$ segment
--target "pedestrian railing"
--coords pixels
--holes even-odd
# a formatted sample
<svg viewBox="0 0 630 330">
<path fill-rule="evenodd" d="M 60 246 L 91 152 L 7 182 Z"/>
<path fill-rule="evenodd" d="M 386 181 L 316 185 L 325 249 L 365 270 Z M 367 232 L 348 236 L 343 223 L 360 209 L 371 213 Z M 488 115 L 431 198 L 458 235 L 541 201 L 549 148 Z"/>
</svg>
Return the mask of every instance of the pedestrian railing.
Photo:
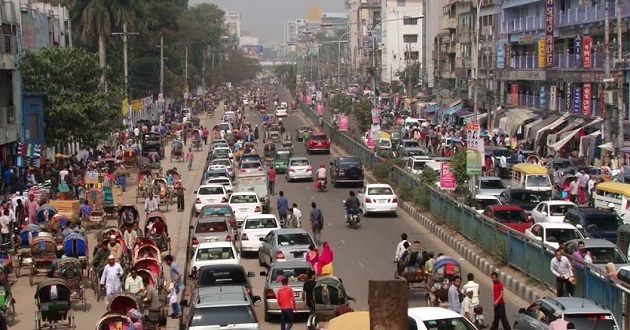
<svg viewBox="0 0 630 330">
<path fill-rule="evenodd" d="M 430 213 L 443 223 L 456 230 L 467 239 L 501 262 L 523 272 L 532 282 L 532 286 L 541 284 L 553 290 L 556 288 L 556 279 L 550 270 L 550 262 L 554 256 L 553 252 L 536 241 L 526 238 L 522 233 L 515 231 L 481 214 L 459 201 L 449 196 L 436 187 L 427 185 L 420 181 L 418 177 L 397 166 L 392 166 L 388 176 L 388 182 L 398 187 L 410 187 L 416 192 L 429 193 L 428 206 Z M 586 297 L 611 310 L 621 324 L 626 311 L 626 302 L 630 292 L 630 288 L 618 281 L 610 279 L 601 269 L 591 265 L 575 266 L 575 275 L 577 283 L 574 289 L 574 296 Z M 361 157 L 365 166 L 374 170 L 378 162 L 378 158 L 374 152 L 351 138 L 346 134 L 337 130 L 329 123 L 323 122 L 323 129 L 337 146 L 341 147 L 349 154 Z M 320 117 L 308 106 L 301 104 L 302 112 L 316 124 Z"/>
</svg>

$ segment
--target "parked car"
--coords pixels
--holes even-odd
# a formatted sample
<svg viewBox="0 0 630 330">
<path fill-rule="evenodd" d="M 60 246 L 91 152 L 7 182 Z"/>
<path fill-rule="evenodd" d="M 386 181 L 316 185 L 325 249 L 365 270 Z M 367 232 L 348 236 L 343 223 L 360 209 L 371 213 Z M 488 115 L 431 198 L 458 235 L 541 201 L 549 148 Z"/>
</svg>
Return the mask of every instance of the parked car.
<svg viewBox="0 0 630 330">
<path fill-rule="evenodd" d="M 232 208 L 229 204 L 225 203 L 221 203 L 215 204 L 204 205 L 201 210 L 199 214 L 200 219 L 202 217 L 206 218 L 211 217 L 216 217 L 226 219 L 234 228 L 236 225 L 236 220 L 234 212 Z"/>
<path fill-rule="evenodd" d="M 576 297 L 557 297 L 553 298 L 544 298 L 537 300 L 527 308 L 520 308 L 514 323 L 514 329 L 525 330 L 534 330 L 549 329 L 548 324 L 561 317 L 566 321 L 573 324 L 575 329 L 620 329 L 614 316 L 611 311 L 589 299 Z"/>
<path fill-rule="evenodd" d="M 293 180 L 306 179 L 312 182 L 313 178 L 313 168 L 311 164 L 309 159 L 305 157 L 293 157 L 289 159 L 288 164 L 287 170 L 285 175 L 287 182 L 291 182 Z"/>
<path fill-rule="evenodd" d="M 215 159 L 211 161 L 210 165 L 222 165 L 226 166 L 231 178 L 233 179 L 235 174 L 234 166 L 231 160 L 227 158 L 224 158 L 220 159 Z"/>
<path fill-rule="evenodd" d="M 550 194 L 546 192 L 540 191 L 536 191 L 524 189 L 506 189 L 499 195 L 499 199 L 501 200 L 503 204 L 517 205 L 529 213 L 541 202 L 550 200 L 551 198 Z"/>
<path fill-rule="evenodd" d="M 586 250 L 590 253 L 593 260 L 593 265 L 605 271 L 605 265 L 611 261 L 616 267 L 616 269 L 620 269 L 622 267 L 630 266 L 630 264 L 626 256 L 615 244 L 603 239 L 575 239 L 570 241 L 565 242 L 564 252 L 568 254 L 572 254 L 578 250 L 578 244 L 580 241 L 584 242 Z"/>
<path fill-rule="evenodd" d="M 239 228 L 241 224 L 248 215 L 253 215 L 262 214 L 262 204 L 258 196 L 255 192 L 251 192 L 236 192 L 231 195 L 228 201 L 228 203 L 234 211 L 235 217 Z"/>
<path fill-rule="evenodd" d="M 473 200 L 473 202 L 472 207 L 479 213 L 483 213 L 485 209 L 489 206 L 496 205 L 502 205 L 501 201 L 499 200 L 497 196 L 477 194 Z"/>
<path fill-rule="evenodd" d="M 203 181 L 204 183 L 208 180 L 212 178 L 219 177 L 224 177 L 229 176 L 229 172 L 224 168 L 220 169 L 218 169 L 207 171 L 204 174 Z"/>
<path fill-rule="evenodd" d="M 209 184 L 205 185 L 202 185 L 194 192 L 196 195 L 194 206 L 195 215 L 199 215 L 202 208 L 205 205 L 221 203 L 225 203 L 228 199 L 228 194 L 226 189 L 223 185 L 219 184 Z"/>
<path fill-rule="evenodd" d="M 249 252 L 258 253 L 262 244 L 261 238 L 265 238 L 272 230 L 282 229 L 281 225 L 275 215 L 269 214 L 258 214 L 256 215 L 250 215 L 245 218 L 242 225 L 239 229 L 238 236 L 239 246 L 239 250 L 243 253 Z"/>
<path fill-rule="evenodd" d="M 416 307 L 414 308 L 408 308 L 408 323 L 409 329 L 420 330 L 452 329 L 463 330 L 476 330 L 476 327 L 471 323 L 462 315 L 449 309 L 440 307 Z"/>
<path fill-rule="evenodd" d="M 233 184 L 230 178 L 228 177 L 211 177 L 207 179 L 206 179 L 204 183 L 205 184 L 219 184 L 223 185 L 228 193 L 229 194 L 233 192 L 234 190 Z"/>
<path fill-rule="evenodd" d="M 421 148 L 417 147 L 400 147 L 396 152 L 398 157 L 404 159 L 408 159 L 415 156 L 425 156 L 426 154 L 425 150 Z"/>
<path fill-rule="evenodd" d="M 582 232 L 585 237 L 590 238 L 598 238 L 605 239 L 613 243 L 616 243 L 617 237 L 617 228 L 623 224 L 622 219 L 615 213 L 610 211 L 596 208 L 575 208 L 568 211 L 565 216 L 564 221 L 573 224 L 576 228 Z"/>
<path fill-rule="evenodd" d="M 242 159 L 240 163 L 239 164 L 238 169 L 238 173 L 260 172 L 264 171 L 262 162 L 258 161 L 256 161 L 252 159 L 252 160 L 243 161 Z"/>
<path fill-rule="evenodd" d="M 388 213 L 396 215 L 398 208 L 398 198 L 391 186 L 387 184 L 367 184 L 357 195 L 362 209 L 365 215 L 377 213 Z"/>
<path fill-rule="evenodd" d="M 563 222 L 568 211 L 572 209 L 577 208 L 577 205 L 569 201 L 559 200 L 551 200 L 549 201 L 544 201 L 540 203 L 532 210 L 531 215 L 534 219 L 536 223 L 543 222 Z"/>
<path fill-rule="evenodd" d="M 190 264 L 191 272 L 203 266 L 221 264 L 240 264 L 240 256 L 234 245 L 231 241 L 217 241 L 215 242 L 201 242 L 196 248 L 193 253 Z"/>
<path fill-rule="evenodd" d="M 227 140 L 222 139 L 218 139 L 216 140 L 212 140 L 211 145 L 211 150 L 212 150 L 218 147 L 228 147 L 229 149 L 229 144 L 227 141 Z"/>
<path fill-rule="evenodd" d="M 273 263 L 270 267 L 268 272 L 261 271 L 260 276 L 266 276 L 264 291 L 264 318 L 266 322 L 271 321 L 272 315 L 279 315 L 281 310 L 276 297 L 278 291 L 282 286 L 281 279 L 286 278 L 290 279 L 288 285 L 293 289 L 296 300 L 297 309 L 293 312 L 305 314 L 310 313 L 309 308 L 303 300 L 296 298 L 301 296 L 304 285 L 304 279 L 308 278 L 308 273 L 312 268 L 302 257 L 301 259 L 288 261 L 280 263 Z"/>
<path fill-rule="evenodd" d="M 314 133 L 311 137 L 306 143 L 306 151 L 309 155 L 314 152 L 324 152 L 330 154 L 331 142 L 328 138 L 326 134 L 318 133 Z"/>
<path fill-rule="evenodd" d="M 190 301 L 191 305 L 186 318 L 182 325 L 185 329 L 192 330 L 221 329 L 244 329 L 251 330 L 260 329 L 259 323 L 255 314 L 253 304 L 261 300 L 258 296 L 251 297 L 242 286 L 218 286 L 216 287 L 204 287 L 193 290 Z"/>
<path fill-rule="evenodd" d="M 524 210 L 520 206 L 514 205 L 493 205 L 488 207 L 484 210 L 483 214 L 488 217 L 512 229 L 522 233 L 531 226 L 531 222 L 528 218 Z"/>
<path fill-rule="evenodd" d="M 249 278 L 255 277 L 255 272 L 246 272 L 242 265 L 228 264 L 224 264 L 222 265 L 212 265 L 204 266 L 198 269 L 195 275 L 195 287 L 235 286 L 243 286 L 248 294 L 252 295 L 252 286 Z"/>
<path fill-rule="evenodd" d="M 479 194 L 486 195 L 499 196 L 507 187 L 501 178 L 494 176 L 483 176 L 479 177 L 477 189 Z"/>
<path fill-rule="evenodd" d="M 392 143 L 390 139 L 389 139 L 382 138 L 377 141 L 376 146 L 377 150 L 392 150 L 393 148 Z"/>
<path fill-rule="evenodd" d="M 222 217 L 200 217 L 196 222 L 194 226 L 190 226 L 191 234 L 190 233 L 191 241 L 191 245 L 195 250 L 200 242 L 204 242 L 227 241 L 232 242 L 233 228 L 227 219 Z"/>
<path fill-rule="evenodd" d="M 344 183 L 349 184 L 349 183 L 356 184 L 362 187 L 364 183 L 364 172 L 361 158 L 356 156 L 342 156 L 334 159 L 330 164 L 330 171 L 331 181 L 334 187 L 339 187 L 339 185 Z"/>
<path fill-rule="evenodd" d="M 539 223 L 536 223 L 525 231 L 526 236 L 539 242 L 544 246 L 550 247 L 553 250 L 558 249 L 560 242 L 566 242 L 575 239 L 582 239 L 584 238 L 580 231 L 571 224 L 567 223 L 547 222 L 543 222 Z"/>
<path fill-rule="evenodd" d="M 577 167 L 573 165 L 572 164 L 568 159 L 564 158 L 552 158 L 547 160 L 546 166 L 548 170 L 548 175 L 552 175 L 556 167 L 558 168 L 560 172 L 565 173 L 569 173 L 573 171 L 577 170 Z"/>
<path fill-rule="evenodd" d="M 278 261 L 284 262 L 294 260 L 303 260 L 305 256 L 309 251 L 309 246 L 315 242 L 308 232 L 301 228 L 286 228 L 271 231 L 264 237 L 260 239 L 261 243 L 258 255 L 258 261 L 261 266 L 265 265 L 269 266 Z"/>
<path fill-rule="evenodd" d="M 213 150 L 213 154 L 216 155 L 222 155 L 227 156 L 222 158 L 234 159 L 233 158 L 233 153 L 230 147 L 215 147 Z"/>
</svg>

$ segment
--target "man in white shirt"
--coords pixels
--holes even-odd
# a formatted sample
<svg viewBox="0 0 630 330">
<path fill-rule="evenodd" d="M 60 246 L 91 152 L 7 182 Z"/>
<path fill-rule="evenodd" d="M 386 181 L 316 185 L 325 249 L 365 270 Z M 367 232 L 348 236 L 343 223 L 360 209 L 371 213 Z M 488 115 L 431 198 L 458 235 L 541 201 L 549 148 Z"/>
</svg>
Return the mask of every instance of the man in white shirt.
<svg viewBox="0 0 630 330">
<path fill-rule="evenodd" d="M 144 210 L 145 208 L 145 213 L 148 214 L 155 211 L 158 211 L 158 207 L 159 205 L 157 199 L 151 194 L 150 196 L 145 199 Z"/>
<path fill-rule="evenodd" d="M 401 236 L 401 240 L 398 244 L 396 249 L 394 262 L 396 263 L 405 250 L 404 243 L 406 243 L 408 238 L 408 237 L 406 233 L 402 233 Z"/>
<path fill-rule="evenodd" d="M 462 300 L 460 313 L 469 321 L 474 324 L 475 322 L 474 306 L 475 306 L 472 301 L 473 297 L 473 288 L 469 288 L 464 290 L 465 292 L 465 296 L 463 300 Z"/>
<path fill-rule="evenodd" d="M 297 208 L 297 204 L 295 203 L 292 204 L 293 212 L 293 213 L 297 220 L 297 226 L 298 228 L 301 227 L 301 222 L 302 212 Z"/>
<path fill-rule="evenodd" d="M 571 263 L 567 257 L 563 255 L 563 251 L 559 249 L 555 253 L 555 257 L 551 259 L 550 266 L 550 270 L 556 278 L 556 282 L 557 286 L 556 288 L 558 297 L 564 297 L 566 292 L 568 297 L 573 295 L 573 284 L 570 279 L 573 277 L 573 271 Z"/>
<path fill-rule="evenodd" d="M 130 271 L 130 275 L 126 278 L 125 283 L 125 291 L 130 293 L 134 295 L 138 295 L 139 292 L 144 289 L 144 286 L 142 277 L 138 276 L 137 273 L 137 269 L 136 267 L 132 267 Z"/>
<path fill-rule="evenodd" d="M 478 305 L 480 304 L 479 297 L 479 291 L 480 285 L 474 281 L 474 274 L 470 273 L 466 276 L 468 281 L 462 286 L 462 293 L 467 293 L 468 291 L 466 290 L 471 290 L 473 294 L 474 295 L 470 298 L 472 299 L 473 307 Z"/>
<path fill-rule="evenodd" d="M 123 275 L 124 271 L 120 264 L 116 261 L 114 256 L 110 255 L 108 258 L 108 264 L 104 267 L 103 272 L 100 279 L 100 285 L 105 287 L 106 297 L 107 297 L 106 302 L 107 304 L 111 300 L 111 296 L 122 291 L 121 275 Z"/>
<path fill-rule="evenodd" d="M 134 132 L 134 136 L 137 137 L 141 136 L 140 135 L 140 131 L 139 127 L 136 126 L 133 131 Z"/>
<path fill-rule="evenodd" d="M 321 164 L 319 169 L 317 169 L 316 173 L 318 180 L 327 180 L 327 170 L 324 164 Z"/>
</svg>

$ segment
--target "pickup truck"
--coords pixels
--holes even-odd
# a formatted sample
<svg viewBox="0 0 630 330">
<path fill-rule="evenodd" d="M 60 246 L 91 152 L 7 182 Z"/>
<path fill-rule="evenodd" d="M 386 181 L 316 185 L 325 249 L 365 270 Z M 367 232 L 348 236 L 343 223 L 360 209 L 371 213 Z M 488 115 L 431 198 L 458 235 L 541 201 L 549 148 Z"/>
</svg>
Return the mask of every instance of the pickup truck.
<svg viewBox="0 0 630 330">
<path fill-rule="evenodd" d="M 269 188 L 267 172 L 265 171 L 257 171 L 255 172 L 243 172 L 237 174 L 237 181 L 238 191 L 242 192 L 251 191 L 255 192 L 260 200 L 262 205 L 263 211 L 266 214 L 270 212 L 270 207 Z"/>
</svg>

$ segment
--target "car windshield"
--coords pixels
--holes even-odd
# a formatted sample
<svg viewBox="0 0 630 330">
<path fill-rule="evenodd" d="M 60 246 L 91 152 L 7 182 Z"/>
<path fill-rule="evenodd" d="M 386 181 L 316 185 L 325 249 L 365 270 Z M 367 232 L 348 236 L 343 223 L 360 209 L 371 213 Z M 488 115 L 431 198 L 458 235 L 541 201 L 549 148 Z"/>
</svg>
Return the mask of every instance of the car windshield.
<svg viewBox="0 0 630 330">
<path fill-rule="evenodd" d="M 552 168 L 558 167 L 559 169 L 563 169 L 571 167 L 573 165 L 567 160 L 562 161 L 556 160 L 555 159 L 552 163 Z"/>
<path fill-rule="evenodd" d="M 311 268 L 303 267 L 301 268 L 290 268 L 274 269 L 269 280 L 273 283 L 281 283 L 283 278 L 288 278 L 289 282 L 305 282 L 308 278 L 308 273 Z"/>
<path fill-rule="evenodd" d="M 415 141 L 404 141 L 403 144 L 404 147 L 409 148 L 419 148 L 420 146 L 419 142 Z"/>
<path fill-rule="evenodd" d="M 290 166 L 308 166 L 310 165 L 308 159 L 294 159 L 290 161 Z"/>
<path fill-rule="evenodd" d="M 559 243 L 560 242 L 566 242 L 570 240 L 582 238 L 578 230 L 574 228 L 548 228 L 546 231 L 546 241 L 549 242 Z"/>
<path fill-rule="evenodd" d="M 475 330 L 476 328 L 468 322 L 465 321 L 464 317 L 459 317 L 455 318 L 443 319 L 436 320 L 432 320 L 424 321 L 424 324 L 427 330 Z"/>
<path fill-rule="evenodd" d="M 511 202 L 530 203 L 537 204 L 541 202 L 550 200 L 550 195 L 543 192 L 539 193 L 535 192 L 523 192 L 521 193 L 513 191 L 511 192 L 510 199 Z"/>
<path fill-rule="evenodd" d="M 528 175 L 526 178 L 526 186 L 531 188 L 536 187 L 551 187 L 550 182 L 548 176 L 544 175 Z"/>
<path fill-rule="evenodd" d="M 247 169 L 258 168 L 262 167 L 262 164 L 258 163 L 260 162 L 253 161 L 251 162 L 243 162 L 241 165 L 241 169 Z"/>
<path fill-rule="evenodd" d="M 604 314 L 591 313 L 587 314 L 574 314 L 564 315 L 564 319 L 574 325 L 574 329 L 581 329 L 604 330 L 617 329 L 614 318 L 611 314 Z"/>
<path fill-rule="evenodd" d="M 627 259 L 621 252 L 617 247 L 587 247 L 587 251 L 592 255 L 593 263 L 598 264 L 605 264 L 609 262 L 616 264 L 627 263 Z"/>
<path fill-rule="evenodd" d="M 475 209 L 478 210 L 484 210 L 486 207 L 494 205 L 500 205 L 500 203 L 498 199 L 475 199 Z"/>
<path fill-rule="evenodd" d="M 230 201 L 230 203 L 238 204 L 239 203 L 258 203 L 258 199 L 256 195 L 232 195 Z"/>
<path fill-rule="evenodd" d="M 214 160 L 212 163 L 212 165 L 222 165 L 227 167 L 232 165 L 231 164 L 230 161 L 226 159 L 222 159 L 218 160 Z"/>
<path fill-rule="evenodd" d="M 389 187 L 370 187 L 369 189 L 368 187 L 367 195 L 394 195 L 394 194 L 393 190 Z"/>
<path fill-rule="evenodd" d="M 230 184 L 230 183 L 229 179 L 213 178 L 211 181 L 210 179 L 211 183 L 215 184 L 228 185 Z"/>
<path fill-rule="evenodd" d="M 416 156 L 423 156 L 426 154 L 423 151 L 419 150 L 411 149 L 413 150 L 406 150 L 406 155 L 411 157 Z"/>
<path fill-rule="evenodd" d="M 245 285 L 248 283 L 246 275 L 243 270 L 231 270 L 229 271 L 225 270 L 209 271 L 202 268 L 199 276 L 198 285 L 199 287 L 219 285 Z"/>
<path fill-rule="evenodd" d="M 276 159 L 283 160 L 288 160 L 290 157 L 291 153 L 287 151 L 286 152 L 282 151 L 284 152 L 277 152 L 276 155 Z"/>
<path fill-rule="evenodd" d="M 312 140 L 319 141 L 326 141 L 327 139 L 326 135 L 315 135 L 311 137 Z"/>
<path fill-rule="evenodd" d="M 425 164 L 429 162 L 429 160 L 424 161 L 420 160 L 417 160 L 413 161 L 413 170 L 423 170 L 425 166 Z"/>
<path fill-rule="evenodd" d="M 229 131 L 230 129 L 230 125 L 228 124 L 219 124 L 219 129 L 222 131 Z"/>
<path fill-rule="evenodd" d="M 284 234 L 278 235 L 278 244 L 280 247 L 291 246 L 304 245 L 308 246 L 313 244 L 309 234 L 305 233 L 292 233 L 290 234 Z"/>
<path fill-rule="evenodd" d="M 202 210 L 202 215 L 207 216 L 227 216 L 231 215 L 232 211 L 231 208 L 227 207 L 204 207 Z"/>
<path fill-rule="evenodd" d="M 550 216 L 564 216 L 568 211 L 569 210 L 577 207 L 578 206 L 567 204 L 565 205 L 549 205 Z"/>
<path fill-rule="evenodd" d="M 220 326 L 238 324 L 250 324 L 257 323 L 257 320 L 251 305 L 243 305 L 241 306 L 227 306 L 207 308 L 195 308 L 189 327 Z"/>
<path fill-rule="evenodd" d="M 151 138 L 146 138 L 144 142 L 145 145 L 156 145 L 161 144 L 160 140 L 159 139 Z"/>
<path fill-rule="evenodd" d="M 235 259 L 234 250 L 230 247 L 213 247 L 209 248 L 198 248 L 195 260 L 198 261 L 205 261 L 224 260 L 228 260 Z"/>
<path fill-rule="evenodd" d="M 524 223 L 528 222 L 526 215 L 523 211 L 519 210 L 499 210 L 494 213 L 495 220 L 502 223 Z"/>
<path fill-rule="evenodd" d="M 378 146 L 381 147 L 391 147 L 391 141 L 389 140 L 379 140 L 378 142 Z"/>
<path fill-rule="evenodd" d="M 245 224 L 244 227 L 246 229 L 256 229 L 273 228 L 277 228 L 278 226 L 276 220 L 273 218 L 262 218 L 260 219 L 248 219 Z"/>
<path fill-rule="evenodd" d="M 206 172 L 205 177 L 207 179 L 217 177 L 224 177 L 230 174 L 225 170 L 211 170 L 213 171 Z"/>
<path fill-rule="evenodd" d="M 357 158 L 345 158 L 347 159 L 338 160 L 337 164 L 339 168 L 340 167 L 360 166 L 362 165 L 361 160 Z"/>
<path fill-rule="evenodd" d="M 480 189 L 506 189 L 506 186 L 502 180 L 498 179 L 496 180 L 481 180 L 480 185 Z"/>
<path fill-rule="evenodd" d="M 622 226 L 622 221 L 616 214 L 612 213 L 596 213 L 598 214 L 588 215 L 585 218 L 585 225 L 587 229 L 597 230 L 604 231 L 616 231 L 621 224 Z"/>
<path fill-rule="evenodd" d="M 214 187 L 200 187 L 198 193 L 198 195 L 213 195 L 220 194 L 220 195 L 224 194 L 224 188 L 221 186 L 218 186 Z"/>
<path fill-rule="evenodd" d="M 225 221 L 212 221 L 210 222 L 198 222 L 198 223 L 195 230 L 195 234 L 202 234 L 221 233 L 226 232 L 228 231 L 228 227 Z"/>
<path fill-rule="evenodd" d="M 217 156 L 220 155 L 229 155 L 230 151 L 229 149 L 222 148 L 218 148 L 213 151 L 213 155 Z"/>
</svg>

